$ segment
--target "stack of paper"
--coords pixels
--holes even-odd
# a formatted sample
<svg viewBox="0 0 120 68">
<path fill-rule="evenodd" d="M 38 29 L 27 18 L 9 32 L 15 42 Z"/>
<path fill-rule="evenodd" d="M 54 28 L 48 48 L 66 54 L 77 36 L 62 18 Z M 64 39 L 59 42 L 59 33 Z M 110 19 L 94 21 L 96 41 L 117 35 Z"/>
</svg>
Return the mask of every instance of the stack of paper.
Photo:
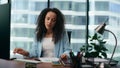
<svg viewBox="0 0 120 68">
<path fill-rule="evenodd" d="M 28 59 L 15 59 L 15 61 L 25 62 L 30 63 L 41 63 L 41 61 L 32 60 Z"/>
<path fill-rule="evenodd" d="M 55 61 L 59 61 L 59 58 L 40 58 L 38 59 L 42 61 L 40 62 L 50 62 Z"/>
</svg>

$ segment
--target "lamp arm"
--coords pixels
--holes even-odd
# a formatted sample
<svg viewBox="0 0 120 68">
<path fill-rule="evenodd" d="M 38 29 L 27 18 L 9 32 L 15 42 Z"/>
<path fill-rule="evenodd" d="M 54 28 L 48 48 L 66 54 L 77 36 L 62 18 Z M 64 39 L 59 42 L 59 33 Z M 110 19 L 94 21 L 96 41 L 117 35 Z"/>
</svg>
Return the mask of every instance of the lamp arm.
<svg viewBox="0 0 120 68">
<path fill-rule="evenodd" d="M 115 45 L 112 55 L 108 64 L 110 65 L 111 62 L 116 49 L 117 45 L 117 38 L 113 32 L 109 30 L 105 29 L 105 31 L 107 31 L 113 34 L 113 35 L 115 39 Z"/>
</svg>

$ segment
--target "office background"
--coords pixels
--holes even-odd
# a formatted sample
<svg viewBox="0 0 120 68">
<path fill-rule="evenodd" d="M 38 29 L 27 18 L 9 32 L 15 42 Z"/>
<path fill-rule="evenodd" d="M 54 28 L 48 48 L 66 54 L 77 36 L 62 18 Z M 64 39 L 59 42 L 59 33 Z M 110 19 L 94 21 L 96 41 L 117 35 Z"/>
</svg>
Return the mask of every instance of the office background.
<svg viewBox="0 0 120 68">
<path fill-rule="evenodd" d="M 55 7 L 61 10 L 65 16 L 66 22 L 66 30 L 71 31 L 72 31 L 71 36 L 71 45 L 74 51 L 78 51 L 82 45 L 86 43 L 86 35 L 93 35 L 94 33 L 94 27 L 95 29 L 98 25 L 103 23 L 106 19 L 107 18 L 109 18 L 106 29 L 108 29 L 115 33 L 116 37 L 117 35 L 118 45 L 115 54 L 113 58 L 120 61 L 120 40 L 120 28 L 119 30 L 120 24 L 120 9 L 118 9 L 120 6 L 120 0 L 89 0 L 89 23 L 85 23 L 87 22 L 86 19 L 87 14 L 86 13 L 87 8 L 86 3 L 87 5 L 87 0 L 11 0 L 11 24 L 10 45 L 10 50 L 12 51 L 14 48 L 19 47 L 23 48 L 24 49 L 29 50 L 30 46 L 31 44 L 32 46 L 34 32 L 36 25 L 35 25 L 37 17 L 40 14 L 41 10 L 47 7 Z M 108 48 L 107 55 L 108 53 L 108 58 L 110 58 L 114 47 L 115 41 L 113 35 L 107 32 L 105 32 L 104 35 L 105 40 L 107 41 L 106 46 Z M 89 34 L 86 34 L 86 31 L 89 31 Z M 85 28 L 88 26 L 88 29 Z"/>
</svg>

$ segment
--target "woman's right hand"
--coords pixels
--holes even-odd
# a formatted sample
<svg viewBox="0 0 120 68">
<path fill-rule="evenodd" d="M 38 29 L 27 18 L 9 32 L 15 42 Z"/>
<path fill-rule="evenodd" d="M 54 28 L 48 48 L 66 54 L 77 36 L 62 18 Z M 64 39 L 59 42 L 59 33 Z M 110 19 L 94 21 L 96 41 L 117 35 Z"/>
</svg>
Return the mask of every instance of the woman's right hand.
<svg viewBox="0 0 120 68">
<path fill-rule="evenodd" d="M 13 52 L 15 54 L 16 53 L 21 54 L 25 56 L 28 56 L 29 54 L 29 53 L 21 48 L 15 48 Z"/>
</svg>

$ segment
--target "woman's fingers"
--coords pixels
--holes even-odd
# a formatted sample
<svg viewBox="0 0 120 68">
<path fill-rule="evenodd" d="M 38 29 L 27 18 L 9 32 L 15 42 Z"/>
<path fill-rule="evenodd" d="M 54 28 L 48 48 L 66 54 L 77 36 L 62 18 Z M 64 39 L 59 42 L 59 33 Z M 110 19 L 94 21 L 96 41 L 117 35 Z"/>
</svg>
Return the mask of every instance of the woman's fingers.
<svg viewBox="0 0 120 68">
<path fill-rule="evenodd" d="M 65 54 L 63 54 L 62 53 L 61 58 L 64 58 L 65 56 Z"/>
<path fill-rule="evenodd" d="M 61 59 L 67 59 L 67 55 L 66 54 L 62 54 L 61 57 Z"/>
<path fill-rule="evenodd" d="M 23 49 L 19 48 L 15 48 L 13 52 L 13 53 L 17 53 L 21 54 L 25 51 Z"/>
<path fill-rule="evenodd" d="M 18 49 L 19 48 L 15 48 L 13 52 L 13 53 L 17 53 Z"/>
<path fill-rule="evenodd" d="M 21 48 L 15 48 L 13 52 L 15 54 L 16 53 L 21 54 L 25 56 L 28 56 L 29 54 L 29 53 Z"/>
</svg>

